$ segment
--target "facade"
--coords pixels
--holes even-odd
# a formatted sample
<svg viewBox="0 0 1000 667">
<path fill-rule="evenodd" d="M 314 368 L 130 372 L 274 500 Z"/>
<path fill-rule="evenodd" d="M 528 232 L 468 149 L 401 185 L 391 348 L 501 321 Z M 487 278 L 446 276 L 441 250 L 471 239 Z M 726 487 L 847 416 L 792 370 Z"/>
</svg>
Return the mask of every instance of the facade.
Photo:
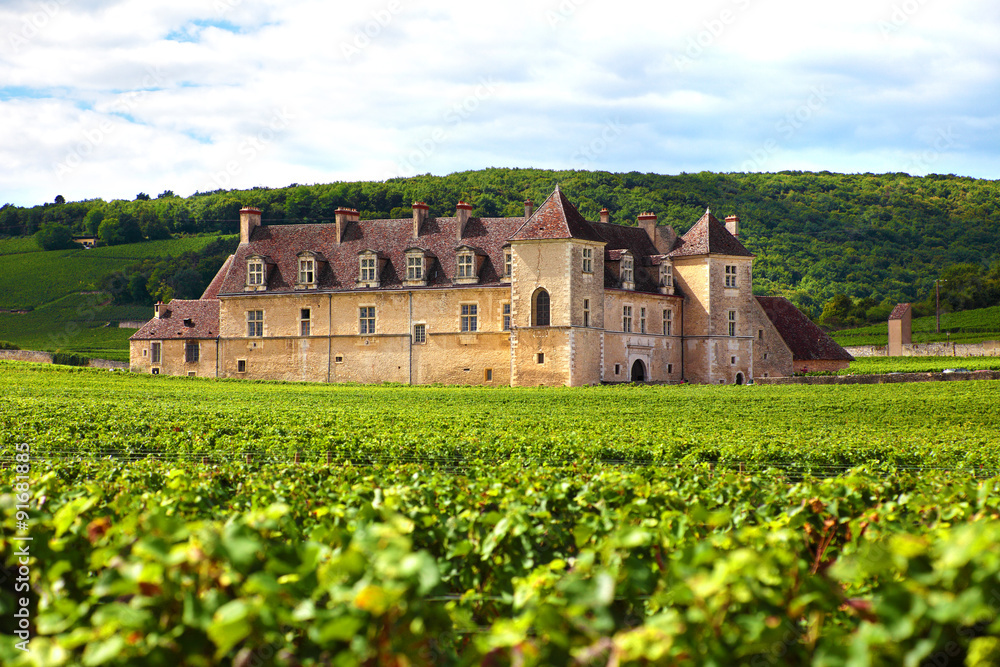
<svg viewBox="0 0 1000 667">
<path fill-rule="evenodd" d="M 895 306 L 888 319 L 888 356 L 903 356 L 903 346 L 912 344 L 912 308 L 910 303 L 900 303 Z"/>
<path fill-rule="evenodd" d="M 380 382 L 509 385 L 585 385 L 603 382 L 746 383 L 759 376 L 791 375 L 798 352 L 785 341 L 784 319 L 774 317 L 752 293 L 752 256 L 738 240 L 738 218 L 731 216 L 723 224 L 708 212 L 682 237 L 658 223 L 654 213 L 640 215 L 637 227 L 612 224 L 605 209 L 599 221 L 586 221 L 558 188 L 536 210 L 528 200 L 523 218 L 473 218 L 471 205 L 460 201 L 453 217 L 431 218 L 424 203 L 414 202 L 412 219 L 360 220 L 357 210 L 338 209 L 334 223 L 271 226 L 262 224 L 260 210 L 241 210 L 241 242 L 200 299 L 158 304 L 154 317 L 131 338 L 130 363 L 139 372 L 235 378 L 374 383 Z"/>
</svg>

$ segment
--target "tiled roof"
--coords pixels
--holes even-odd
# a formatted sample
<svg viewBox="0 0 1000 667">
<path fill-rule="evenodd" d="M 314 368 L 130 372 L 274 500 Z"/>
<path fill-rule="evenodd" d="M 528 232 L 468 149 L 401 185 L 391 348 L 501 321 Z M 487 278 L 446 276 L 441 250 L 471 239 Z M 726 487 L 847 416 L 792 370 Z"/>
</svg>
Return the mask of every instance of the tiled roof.
<svg viewBox="0 0 1000 667">
<path fill-rule="evenodd" d="M 524 223 L 511 240 L 567 239 L 572 238 L 595 241 L 603 241 L 592 226 L 596 223 L 587 222 L 568 200 L 557 185 L 555 190 Z"/>
<path fill-rule="evenodd" d="M 210 339 L 218 337 L 219 325 L 219 301 L 215 299 L 183 300 L 175 299 L 161 306 L 160 317 L 151 319 L 130 338 L 130 340 L 194 339 Z"/>
<path fill-rule="evenodd" d="M 359 252 L 373 250 L 386 262 L 380 274 L 381 289 L 402 289 L 406 271 L 406 250 L 417 248 L 425 250 L 430 255 L 426 268 L 428 286 L 451 286 L 457 272 L 456 261 L 459 246 L 471 246 L 486 257 L 479 275 L 479 285 L 497 285 L 503 283 L 503 248 L 516 230 L 524 224 L 524 218 L 469 218 L 461 241 L 457 236 L 458 218 L 426 218 L 417 239 L 412 236 L 412 218 L 398 219 L 362 220 L 346 224 L 341 243 L 336 244 L 336 225 L 330 223 L 271 226 L 265 225 L 254 228 L 249 242 L 238 248 L 218 293 L 225 295 L 243 293 L 246 279 L 246 259 L 253 255 L 267 256 L 274 264 L 268 267 L 267 293 L 295 291 L 299 253 L 308 250 L 318 252 L 323 259 L 317 261 L 317 290 L 334 291 L 361 289 L 357 284 L 359 273 Z"/>
<path fill-rule="evenodd" d="M 791 351 L 795 360 L 823 360 L 854 361 L 853 357 L 820 328 L 812 322 L 788 300 L 783 297 L 773 297 L 757 296 L 756 299 Z"/>
<path fill-rule="evenodd" d="M 888 320 L 894 320 L 903 319 L 904 315 L 911 309 L 911 304 L 907 303 L 901 303 L 897 304 L 889 316 Z"/>
<path fill-rule="evenodd" d="M 737 256 L 754 256 L 726 228 L 723 224 L 707 210 L 704 215 L 694 224 L 688 232 L 678 239 L 668 256 L 675 257 L 714 254 Z"/>
</svg>

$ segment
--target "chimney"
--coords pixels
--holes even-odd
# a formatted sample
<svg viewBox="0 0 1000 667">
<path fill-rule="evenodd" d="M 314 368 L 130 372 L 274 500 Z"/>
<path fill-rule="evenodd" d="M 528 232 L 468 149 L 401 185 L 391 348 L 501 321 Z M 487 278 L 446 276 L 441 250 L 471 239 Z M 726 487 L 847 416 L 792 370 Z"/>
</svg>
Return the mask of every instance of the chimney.
<svg viewBox="0 0 1000 667">
<path fill-rule="evenodd" d="M 734 215 L 730 215 L 725 218 L 725 224 L 726 228 L 734 237 L 738 237 L 739 233 L 739 224 L 740 220 L 738 216 Z"/>
<path fill-rule="evenodd" d="M 638 217 L 638 226 L 642 228 L 647 234 L 652 242 L 655 244 L 656 240 L 657 217 L 655 213 L 649 212 L 643 212 Z"/>
<path fill-rule="evenodd" d="M 666 254 L 670 252 L 676 239 L 676 234 L 671 226 L 662 227 L 658 225 L 658 219 L 656 214 L 651 212 L 644 212 L 638 216 L 638 226 L 644 230 L 657 250 L 661 254 Z"/>
<path fill-rule="evenodd" d="M 429 206 L 425 203 L 421 201 L 412 203 L 413 227 L 413 238 L 419 237 L 421 228 L 423 223 L 428 217 Z"/>
<path fill-rule="evenodd" d="M 610 211 L 605 207 L 600 210 L 600 222 L 605 223 L 610 223 Z M 655 216 L 654 219 L 655 221 Z"/>
<path fill-rule="evenodd" d="M 250 237 L 254 228 L 261 225 L 261 211 L 255 208 L 247 207 L 240 210 L 240 245 L 249 243 Z"/>
<path fill-rule="evenodd" d="M 533 203 L 530 198 L 524 201 L 524 205 L 525 215 L 525 219 L 529 218 L 533 212 Z"/>
<path fill-rule="evenodd" d="M 357 222 L 359 219 L 359 214 L 357 210 L 342 207 L 335 210 L 336 232 L 336 244 L 342 243 L 349 222 Z"/>
<path fill-rule="evenodd" d="M 458 240 L 462 239 L 464 234 L 465 228 L 468 222 L 472 208 L 472 205 L 460 200 L 457 205 L 456 211 L 457 225 L 457 236 Z"/>
<path fill-rule="evenodd" d="M 158 301 L 154 307 L 154 319 L 161 319 L 161 310 L 164 305 L 162 301 Z"/>
</svg>

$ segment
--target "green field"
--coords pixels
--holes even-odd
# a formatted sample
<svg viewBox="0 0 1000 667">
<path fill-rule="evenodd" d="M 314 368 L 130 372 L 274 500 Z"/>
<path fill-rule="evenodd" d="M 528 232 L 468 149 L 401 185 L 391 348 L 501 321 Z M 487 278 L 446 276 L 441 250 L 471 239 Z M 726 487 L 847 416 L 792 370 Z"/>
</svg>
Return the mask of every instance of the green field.
<svg viewBox="0 0 1000 667">
<path fill-rule="evenodd" d="M 978 343 L 987 340 L 1000 340 L 1000 306 L 941 314 L 941 333 L 936 333 L 936 318 L 931 316 L 912 319 L 912 342 L 919 344 L 934 342 Z M 847 329 L 833 332 L 829 334 L 842 346 L 887 345 L 887 322 L 854 329 Z"/>
<path fill-rule="evenodd" d="M 0 255 L 6 255 L 33 252 L 41 252 L 42 248 L 37 243 L 34 236 L 16 237 L 0 239 Z"/>
<path fill-rule="evenodd" d="M 24 602 L 0 587 L 0 661 L 5 665 L 610 665 L 995 665 L 1000 658 L 1000 625 L 994 599 L 1000 577 L 1000 476 L 999 381 L 978 381 L 856 387 L 748 386 L 631 386 L 533 389 L 322 385 L 208 380 L 0 362 L 0 462 L 0 565 L 26 567 Z M 18 651 L 16 609 L 28 609 L 30 652 Z M 18 554 L 23 536 L 31 537 L 29 558 Z"/>
<path fill-rule="evenodd" d="M 965 368 L 971 371 L 978 370 L 1000 370 L 1000 357 L 971 357 L 930 356 L 926 357 L 860 357 L 851 363 L 848 369 L 841 371 L 837 374 L 874 374 L 898 372 L 941 372 L 947 369 Z"/>
</svg>

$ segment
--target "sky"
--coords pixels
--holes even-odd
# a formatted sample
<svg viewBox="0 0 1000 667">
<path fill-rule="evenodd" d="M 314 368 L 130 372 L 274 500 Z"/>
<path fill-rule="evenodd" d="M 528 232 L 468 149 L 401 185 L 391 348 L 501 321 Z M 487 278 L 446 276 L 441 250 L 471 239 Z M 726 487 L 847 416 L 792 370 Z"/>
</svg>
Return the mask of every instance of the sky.
<svg viewBox="0 0 1000 667">
<path fill-rule="evenodd" d="M 0 8 L 0 204 L 35 205 L 63 196 L 67 201 L 127 198 L 170 190 L 181 196 L 213 190 L 390 178 L 498 167 L 524 167 L 661 173 L 810 171 L 938 173 L 1000 179 L 1000 4 L 993 0 L 844 0 L 822 3 L 799 0 L 661 0 L 551 0 L 493 2 L 416 0 L 4 0 Z"/>
</svg>

